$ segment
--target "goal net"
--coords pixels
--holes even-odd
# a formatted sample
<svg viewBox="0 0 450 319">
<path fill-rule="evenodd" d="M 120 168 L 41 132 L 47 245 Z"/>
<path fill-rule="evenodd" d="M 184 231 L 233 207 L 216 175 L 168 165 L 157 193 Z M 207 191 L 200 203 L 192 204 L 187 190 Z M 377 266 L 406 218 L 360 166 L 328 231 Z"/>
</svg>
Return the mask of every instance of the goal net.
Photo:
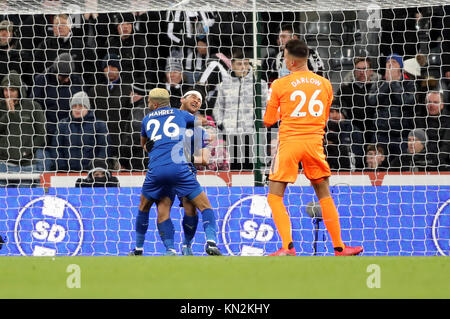
<svg viewBox="0 0 450 319">
<path fill-rule="evenodd" d="M 140 144 L 141 121 L 148 112 L 148 92 L 156 86 L 170 91 L 172 108 L 190 107 L 182 96 L 194 89 L 203 95 L 199 114 L 206 119 L 208 163 L 195 163 L 199 181 L 206 191 L 217 218 L 219 248 L 226 255 L 261 256 L 278 249 L 281 243 L 266 200 L 269 169 L 278 144 L 278 123 L 269 129 L 262 126 L 262 119 L 273 81 L 288 74 L 283 55 L 286 42 L 293 38 L 303 39 L 309 47 L 308 68 L 330 80 L 335 94 L 324 136 L 324 148 L 332 173 L 330 181 L 332 195 L 340 215 L 343 241 L 352 246 L 363 245 L 365 255 L 449 255 L 450 144 L 450 6 L 444 1 L 413 1 L 245 0 L 208 1 L 204 0 L 161 1 L 73 0 L 0 1 L 0 237 L 0 255 L 66 256 L 71 255 L 126 255 L 135 245 L 135 221 L 148 159 Z M 317 199 L 300 163 L 298 179 L 288 187 L 284 200 L 292 221 L 294 244 L 299 255 L 333 255 L 332 243 L 322 221 Z M 161 255 L 165 250 L 157 231 L 156 212 L 153 206 L 144 248 L 145 255 Z M 184 211 L 176 198 L 170 214 L 175 227 L 175 242 L 181 245 L 183 238 L 182 222 Z M 200 224 L 193 242 L 194 255 L 204 255 L 205 234 Z"/>
</svg>

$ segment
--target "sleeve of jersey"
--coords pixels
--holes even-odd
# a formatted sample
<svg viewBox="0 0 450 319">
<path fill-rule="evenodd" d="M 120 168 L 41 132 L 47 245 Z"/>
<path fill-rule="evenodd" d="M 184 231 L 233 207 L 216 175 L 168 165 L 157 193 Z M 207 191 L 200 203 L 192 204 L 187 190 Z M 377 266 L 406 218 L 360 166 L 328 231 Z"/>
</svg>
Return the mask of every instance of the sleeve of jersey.
<svg viewBox="0 0 450 319">
<path fill-rule="evenodd" d="M 186 123 L 187 128 L 191 128 L 194 127 L 195 123 L 197 118 L 193 115 L 185 111 L 182 111 L 184 115 Z"/>
<path fill-rule="evenodd" d="M 273 125 L 280 119 L 279 108 L 279 98 L 277 92 L 276 86 L 276 82 L 274 82 L 269 90 L 269 97 L 266 109 L 263 120 L 266 127 L 269 127 Z"/>
<path fill-rule="evenodd" d="M 141 136 L 143 137 L 147 137 L 146 130 L 146 123 L 145 119 L 142 123 L 141 132 Z"/>
</svg>

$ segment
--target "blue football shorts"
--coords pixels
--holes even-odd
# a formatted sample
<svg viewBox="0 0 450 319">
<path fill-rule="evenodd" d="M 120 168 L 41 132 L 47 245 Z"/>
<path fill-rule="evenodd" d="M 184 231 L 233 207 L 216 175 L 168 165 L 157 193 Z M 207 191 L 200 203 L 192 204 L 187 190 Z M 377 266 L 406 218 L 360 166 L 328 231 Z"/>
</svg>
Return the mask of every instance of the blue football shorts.
<svg viewBox="0 0 450 319">
<path fill-rule="evenodd" d="M 191 169 L 188 164 L 183 165 L 177 164 L 172 165 L 167 165 L 158 167 L 148 171 L 142 188 L 142 192 L 143 196 L 150 200 L 158 200 L 164 197 L 169 197 L 173 201 L 176 195 L 180 198 L 187 197 L 188 199 L 192 199 L 198 196 L 203 190 L 196 178 L 196 174 Z"/>
</svg>

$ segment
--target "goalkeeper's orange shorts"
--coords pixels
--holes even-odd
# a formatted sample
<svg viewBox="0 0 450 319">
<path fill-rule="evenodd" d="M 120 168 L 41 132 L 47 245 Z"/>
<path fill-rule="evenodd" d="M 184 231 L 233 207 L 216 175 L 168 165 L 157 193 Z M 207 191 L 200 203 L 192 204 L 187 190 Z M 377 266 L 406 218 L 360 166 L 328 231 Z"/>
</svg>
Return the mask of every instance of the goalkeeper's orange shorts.
<svg viewBox="0 0 450 319">
<path fill-rule="evenodd" d="M 305 176 L 310 180 L 315 180 L 331 176 L 331 171 L 324 152 L 323 143 L 323 137 L 319 135 L 317 136 L 309 136 L 306 138 L 284 141 L 280 141 L 277 152 L 271 166 L 269 177 L 269 180 L 282 182 L 293 183 L 296 181 L 299 169 L 299 163 L 301 162 Z"/>
</svg>

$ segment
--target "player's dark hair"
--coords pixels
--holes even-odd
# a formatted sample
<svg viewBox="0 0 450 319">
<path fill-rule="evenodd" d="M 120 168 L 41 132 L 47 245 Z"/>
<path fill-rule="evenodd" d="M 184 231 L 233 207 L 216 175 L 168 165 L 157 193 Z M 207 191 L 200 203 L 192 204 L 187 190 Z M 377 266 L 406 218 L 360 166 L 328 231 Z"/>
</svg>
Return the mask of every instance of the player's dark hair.
<svg viewBox="0 0 450 319">
<path fill-rule="evenodd" d="M 252 51 L 249 49 L 244 48 L 244 49 L 236 47 L 232 49 L 232 60 L 238 60 L 247 59 L 251 59 L 252 57 Z"/>
<path fill-rule="evenodd" d="M 237 48 L 233 48 L 232 51 L 232 58 L 233 60 L 238 59 L 242 59 L 244 58 L 244 54 L 242 50 L 243 49 Z"/>
<path fill-rule="evenodd" d="M 304 41 L 297 39 L 290 39 L 286 44 L 285 48 L 288 52 L 291 55 L 297 58 L 307 58 L 309 54 L 309 50 L 308 47 Z"/>
<path fill-rule="evenodd" d="M 380 153 L 384 155 L 386 154 L 384 147 L 380 145 L 370 144 L 369 144 L 366 149 L 366 154 L 371 151 L 375 152 L 376 153 Z"/>
<path fill-rule="evenodd" d="M 371 61 L 370 57 L 355 57 L 354 59 L 354 63 L 355 67 L 358 63 L 362 62 L 366 62 L 369 66 L 370 69 L 372 66 L 372 59 Z"/>
<path fill-rule="evenodd" d="M 280 28 L 280 32 L 286 31 L 292 33 L 294 35 L 298 36 L 298 31 L 297 33 L 296 28 L 294 24 L 290 23 L 283 23 Z"/>
</svg>

